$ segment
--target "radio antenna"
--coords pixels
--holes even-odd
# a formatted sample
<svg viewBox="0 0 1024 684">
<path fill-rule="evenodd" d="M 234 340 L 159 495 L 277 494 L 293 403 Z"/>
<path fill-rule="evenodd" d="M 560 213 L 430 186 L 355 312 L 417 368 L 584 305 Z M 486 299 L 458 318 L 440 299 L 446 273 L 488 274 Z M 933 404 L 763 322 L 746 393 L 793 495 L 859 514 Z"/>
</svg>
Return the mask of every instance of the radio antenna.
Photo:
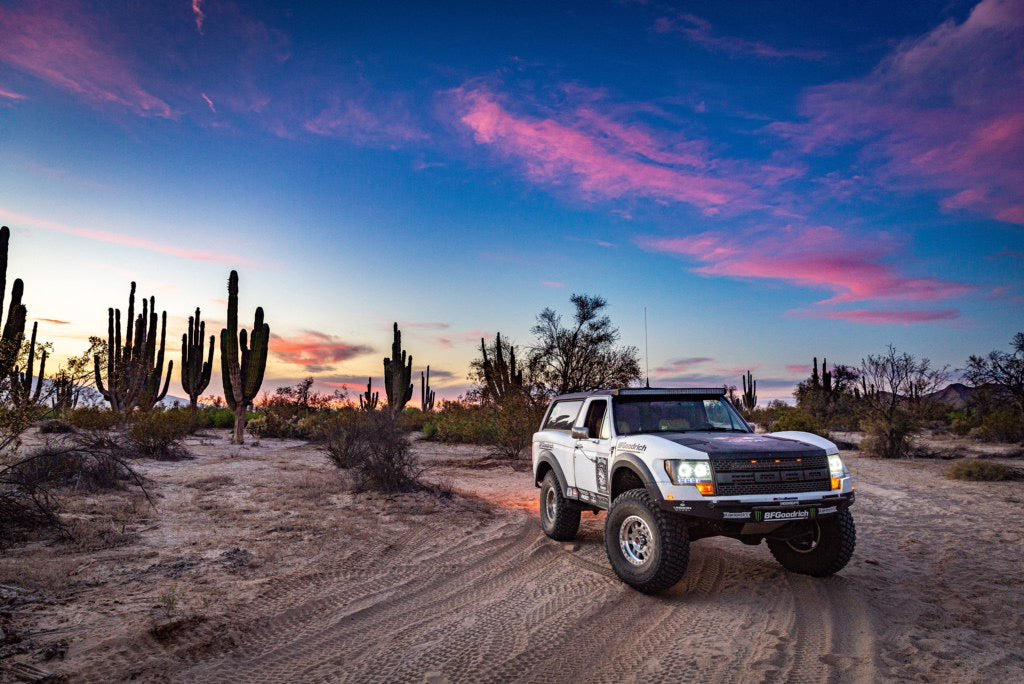
<svg viewBox="0 0 1024 684">
<path fill-rule="evenodd" d="M 644 310 L 644 325 L 645 347 L 645 359 L 646 381 L 646 388 L 650 388 L 649 369 L 649 351 L 648 342 L 647 319 L 647 308 L 645 305 Z"/>
</svg>

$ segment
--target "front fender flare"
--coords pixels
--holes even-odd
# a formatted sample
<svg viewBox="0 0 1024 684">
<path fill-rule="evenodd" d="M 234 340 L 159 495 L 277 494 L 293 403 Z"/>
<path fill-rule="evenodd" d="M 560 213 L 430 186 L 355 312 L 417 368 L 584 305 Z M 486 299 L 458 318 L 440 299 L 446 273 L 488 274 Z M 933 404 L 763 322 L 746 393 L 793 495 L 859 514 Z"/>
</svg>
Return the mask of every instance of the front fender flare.
<svg viewBox="0 0 1024 684">
<path fill-rule="evenodd" d="M 558 462 L 557 458 L 549 451 L 545 451 L 540 454 L 535 475 L 535 486 L 540 488 L 541 480 L 537 474 L 540 470 L 540 464 L 544 463 L 550 466 L 554 473 L 559 484 L 563 496 L 567 496 L 568 488 L 567 480 L 561 467 Z"/>
</svg>

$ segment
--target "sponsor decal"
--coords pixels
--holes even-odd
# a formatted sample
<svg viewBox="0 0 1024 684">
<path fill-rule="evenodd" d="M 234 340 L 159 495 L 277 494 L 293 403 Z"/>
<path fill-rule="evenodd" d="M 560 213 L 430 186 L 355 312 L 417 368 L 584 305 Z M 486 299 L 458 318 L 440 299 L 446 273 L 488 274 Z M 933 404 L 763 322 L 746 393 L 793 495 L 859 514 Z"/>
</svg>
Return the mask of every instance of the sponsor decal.
<svg viewBox="0 0 1024 684">
<path fill-rule="evenodd" d="M 765 522 L 800 520 L 809 519 L 812 515 L 810 510 L 804 509 L 805 510 L 781 511 L 763 511 L 760 520 Z"/>
<path fill-rule="evenodd" d="M 538 448 L 550 450 L 554 448 L 554 445 L 550 443 L 546 442 L 538 442 Z"/>
<path fill-rule="evenodd" d="M 598 457 L 595 459 L 596 481 L 597 489 L 599 493 L 608 494 L 608 459 L 604 457 Z"/>
<path fill-rule="evenodd" d="M 723 513 L 723 519 L 728 520 L 748 520 L 752 517 L 750 512 L 733 512 L 727 511 Z"/>
<path fill-rule="evenodd" d="M 692 507 L 685 503 L 680 503 L 674 506 L 674 510 L 684 512 L 692 510 Z"/>
<path fill-rule="evenodd" d="M 831 506 L 829 507 L 825 507 L 821 508 L 817 511 L 819 515 L 824 515 L 837 513 L 839 507 L 835 506 Z"/>
<path fill-rule="evenodd" d="M 647 448 L 646 444 L 638 443 L 625 443 L 621 442 L 617 445 L 620 450 L 633 451 L 645 452 Z"/>
</svg>

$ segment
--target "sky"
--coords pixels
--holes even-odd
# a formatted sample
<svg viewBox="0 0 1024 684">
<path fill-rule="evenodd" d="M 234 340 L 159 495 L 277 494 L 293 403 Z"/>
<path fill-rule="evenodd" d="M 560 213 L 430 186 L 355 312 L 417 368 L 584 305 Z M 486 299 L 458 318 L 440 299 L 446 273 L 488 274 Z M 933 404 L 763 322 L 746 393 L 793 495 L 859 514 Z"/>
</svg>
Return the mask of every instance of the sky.
<svg viewBox="0 0 1024 684">
<path fill-rule="evenodd" d="M 369 375 L 378 389 L 396 320 L 417 373 L 429 363 L 439 396 L 453 399 L 469 387 L 467 371 L 481 338 L 498 332 L 527 347 L 536 314 L 548 306 L 569 316 L 572 292 L 603 295 L 624 342 L 645 351 L 644 309 L 649 333 L 647 359 L 654 386 L 737 384 L 747 368 L 758 378 L 759 399 L 788 398 L 815 356 L 853 365 L 890 344 L 956 370 L 972 355 L 1005 348 L 1024 324 L 1024 0 L 821 3 L 775 2 L 373 2 L 306 3 L 156 0 L 146 3 L 0 0 L 0 222 L 12 228 L 8 281 L 22 277 L 29 314 L 59 359 L 83 351 L 89 335 L 106 335 L 107 307 L 126 308 L 130 280 L 168 314 L 168 355 L 177 365 L 187 317 L 199 306 L 210 333 L 224 323 L 227 271 L 240 271 L 240 320 L 250 327 L 255 306 L 263 306 L 273 335 L 265 389 L 313 375 L 318 389 L 359 391 Z M 183 396 L 176 368 L 170 394 Z M 220 390 L 219 361 L 210 391 Z"/>
</svg>

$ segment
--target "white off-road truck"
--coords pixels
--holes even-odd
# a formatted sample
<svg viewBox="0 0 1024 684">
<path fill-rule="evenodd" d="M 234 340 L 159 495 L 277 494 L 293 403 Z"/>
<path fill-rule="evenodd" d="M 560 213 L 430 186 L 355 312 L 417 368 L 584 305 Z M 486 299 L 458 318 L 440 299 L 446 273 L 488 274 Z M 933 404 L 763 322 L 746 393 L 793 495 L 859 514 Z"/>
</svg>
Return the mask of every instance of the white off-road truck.
<svg viewBox="0 0 1024 684">
<path fill-rule="evenodd" d="M 805 431 L 756 434 L 731 405 L 722 388 L 627 388 L 563 395 L 553 399 L 532 442 L 534 481 L 540 489 L 540 515 L 543 531 L 554 540 L 569 541 L 577 535 L 582 512 L 606 510 L 605 546 L 612 568 L 623 581 L 642 592 L 658 592 L 678 583 L 687 568 L 690 541 L 713 536 L 728 536 L 754 546 L 764 540 L 777 562 L 791 571 L 825 578 L 846 566 L 855 547 L 855 525 L 849 508 L 854 500 L 854 486 L 833 442 Z"/>
</svg>

